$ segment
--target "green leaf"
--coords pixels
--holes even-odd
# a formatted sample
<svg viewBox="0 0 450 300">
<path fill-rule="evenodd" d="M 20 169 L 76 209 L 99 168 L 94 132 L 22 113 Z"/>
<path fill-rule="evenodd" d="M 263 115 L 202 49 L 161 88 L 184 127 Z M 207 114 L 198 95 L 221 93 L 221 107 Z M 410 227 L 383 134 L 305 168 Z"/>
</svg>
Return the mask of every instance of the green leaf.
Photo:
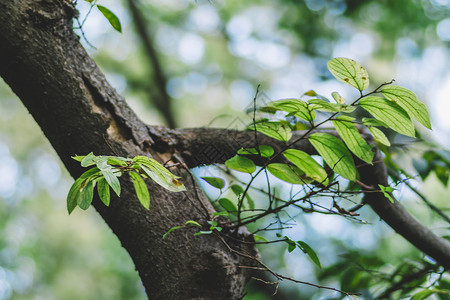
<svg viewBox="0 0 450 300">
<path fill-rule="evenodd" d="M 311 105 L 310 106 L 311 109 L 323 111 L 328 112 L 343 112 L 348 113 L 353 112 L 356 108 L 355 106 L 347 105 L 346 104 L 332 103 L 319 99 L 312 99 L 308 101 Z"/>
<path fill-rule="evenodd" d="M 366 141 L 362 137 L 359 132 L 354 125 L 354 124 L 346 120 L 340 119 L 338 116 L 338 120 L 334 120 L 333 123 L 337 131 L 349 149 L 358 157 L 362 160 L 370 164 L 372 164 L 374 154 L 372 150 L 372 146 L 368 145 Z"/>
<path fill-rule="evenodd" d="M 181 178 L 173 174 L 158 162 L 151 158 L 144 156 L 137 156 L 133 158 L 133 159 L 150 178 L 163 187 L 173 192 L 180 192 L 186 190 L 185 186 L 181 182 L 176 179 Z"/>
<path fill-rule="evenodd" d="M 286 124 L 284 124 L 280 122 L 262 122 L 260 123 L 256 123 L 256 130 L 268 136 L 278 140 L 286 142 L 287 141 L 292 137 L 292 133 L 290 127 Z M 251 124 L 248 128 L 251 130 L 255 130 L 255 124 Z"/>
<path fill-rule="evenodd" d="M 216 177 L 200 177 L 204 180 L 209 184 L 214 187 L 220 189 L 224 188 L 225 184 L 224 180 L 220 178 Z"/>
<path fill-rule="evenodd" d="M 274 176 L 286 182 L 293 184 L 301 184 L 310 183 L 312 180 L 308 180 L 304 173 L 301 169 L 294 165 L 290 165 L 281 163 L 272 163 L 267 166 L 267 170 Z"/>
<path fill-rule="evenodd" d="M 185 225 L 192 225 L 196 226 L 201 227 L 201 226 L 198 222 L 191 220 L 189 220 L 185 222 Z"/>
<path fill-rule="evenodd" d="M 214 232 L 211 230 L 207 231 L 200 231 L 194 234 L 194 236 L 201 235 L 211 234 Z"/>
<path fill-rule="evenodd" d="M 267 157 L 265 158 L 271 157 L 274 153 L 274 149 L 270 146 L 265 145 L 261 145 L 257 148 L 242 148 L 238 150 L 237 154 L 244 155 L 261 155 L 261 157 Z M 258 151 L 259 148 L 259 153 Z"/>
<path fill-rule="evenodd" d="M 239 185 L 235 184 L 231 186 L 231 189 L 233 192 L 239 199 L 241 201 L 240 195 L 244 193 L 244 189 Z M 246 193 L 245 197 L 247 201 L 248 206 L 250 209 L 254 209 L 255 203 L 254 205 L 254 200 L 252 199 L 248 193 Z"/>
<path fill-rule="evenodd" d="M 376 142 L 380 143 L 384 145 L 389 146 L 391 145 L 388 139 L 384 133 L 379 129 L 375 127 L 368 127 L 369 130 L 373 136 Z"/>
<path fill-rule="evenodd" d="M 85 157 L 86 156 L 82 156 L 74 155 L 76 156 L 72 156 L 71 158 L 79 162 L 81 162 Z"/>
<path fill-rule="evenodd" d="M 183 227 L 181 226 L 175 226 L 171 228 L 162 236 L 163 239 L 169 234 L 173 231 L 179 229 Z"/>
<path fill-rule="evenodd" d="M 288 245 L 288 252 L 291 253 L 297 246 L 295 242 L 288 237 L 284 235 L 285 241 Z"/>
<path fill-rule="evenodd" d="M 355 165 L 351 154 L 343 142 L 337 138 L 331 135 L 324 133 L 315 133 L 310 136 L 309 140 L 313 146 L 318 152 L 325 161 L 335 172 L 348 179 L 354 181 L 357 177 L 357 173 Z"/>
<path fill-rule="evenodd" d="M 87 179 L 89 178 L 93 180 L 98 178 L 102 176 L 101 173 L 100 169 L 98 167 L 94 167 L 84 172 L 79 178 L 83 179 Z"/>
<path fill-rule="evenodd" d="M 122 31 L 122 29 L 120 21 L 118 17 L 112 12 L 107 8 L 103 6 L 99 5 L 97 5 L 97 7 L 99 10 L 105 17 L 109 22 L 113 28 L 117 31 L 121 33 Z"/>
<path fill-rule="evenodd" d="M 297 241 L 297 243 L 300 249 L 309 256 L 312 261 L 320 268 L 321 268 L 321 264 L 319 259 L 315 251 L 306 243 L 302 241 Z"/>
<path fill-rule="evenodd" d="M 256 166 L 253 161 L 245 157 L 240 156 L 236 155 L 225 162 L 225 164 L 228 168 L 241 172 L 248 173 L 252 173 L 256 170 Z"/>
<path fill-rule="evenodd" d="M 263 242 L 267 242 L 269 241 L 265 238 L 256 234 L 253 234 L 253 235 L 255 242 L 261 241 Z"/>
<path fill-rule="evenodd" d="M 327 173 L 311 156 L 304 152 L 299 150 L 293 149 L 288 149 L 283 154 L 286 158 L 300 169 L 309 177 L 318 182 L 326 185 L 328 184 Z"/>
<path fill-rule="evenodd" d="M 130 172 L 131 179 L 132 179 L 137 196 L 140 202 L 144 208 L 149 209 L 150 205 L 150 197 L 149 192 L 147 186 L 145 182 L 139 174 L 135 172 Z"/>
<path fill-rule="evenodd" d="M 277 110 L 283 111 L 296 116 L 304 120 L 308 121 L 312 121 L 315 117 L 315 112 L 311 111 L 308 107 L 307 103 L 301 100 L 297 99 L 283 99 L 281 100 L 273 101 L 268 104 L 267 108 L 271 108 Z"/>
<path fill-rule="evenodd" d="M 224 211 L 220 212 L 213 212 L 213 216 L 227 216 L 229 215 L 228 212 Z"/>
<path fill-rule="evenodd" d="M 345 104 L 346 102 L 346 100 L 337 92 L 332 92 L 332 94 L 331 94 L 333 98 L 336 102 L 336 103 L 341 104 Z"/>
<path fill-rule="evenodd" d="M 132 161 L 132 160 L 127 158 L 119 157 L 110 156 L 109 158 L 108 156 L 107 162 L 108 164 L 113 165 L 123 166 L 127 166 L 127 162 Z"/>
<path fill-rule="evenodd" d="M 413 300 L 422 300 L 427 298 L 432 295 L 436 293 L 438 291 L 431 289 L 426 289 L 428 290 L 423 290 L 413 295 L 414 296 L 410 299 Z"/>
<path fill-rule="evenodd" d="M 71 214 L 78 204 L 79 200 L 78 200 L 81 196 L 81 184 L 86 180 L 82 178 L 78 178 L 71 187 L 68 194 L 67 199 L 67 208 L 69 215 Z"/>
<path fill-rule="evenodd" d="M 106 181 L 112 188 L 115 193 L 119 196 L 120 196 L 121 188 L 120 183 L 118 179 L 111 169 L 104 169 L 100 171 L 103 175 Z"/>
<path fill-rule="evenodd" d="M 220 198 L 219 200 L 219 204 L 226 210 L 230 213 L 234 215 L 237 215 L 237 209 L 234 203 L 230 200 L 226 198 Z"/>
<path fill-rule="evenodd" d="M 335 78 L 342 82 L 346 83 L 352 86 L 361 91 L 369 87 L 369 76 L 367 72 L 360 64 L 355 61 L 351 59 L 345 58 L 332 58 L 327 64 L 328 68 Z"/>
<path fill-rule="evenodd" d="M 394 199 L 391 197 L 390 192 L 391 194 L 394 190 L 394 188 L 387 186 L 385 186 L 378 184 L 379 187 L 384 196 L 389 199 L 392 203 L 394 203 Z"/>
<path fill-rule="evenodd" d="M 97 182 L 97 191 L 100 198 L 103 203 L 107 206 L 109 206 L 110 202 L 110 189 L 108 184 L 105 179 L 106 178 L 100 178 Z"/>
<path fill-rule="evenodd" d="M 369 96 L 364 98 L 359 101 L 360 106 L 366 110 L 376 118 L 386 124 L 390 128 L 402 134 L 413 137 L 415 136 L 415 131 L 414 126 L 409 117 L 407 113 L 397 104 L 386 99 L 379 97 L 373 96 Z"/>
<path fill-rule="evenodd" d="M 371 118 L 362 118 L 362 121 L 363 125 L 368 126 L 379 126 L 388 127 L 385 123 L 379 120 Z"/>
<path fill-rule="evenodd" d="M 408 114 L 410 116 L 414 118 L 422 124 L 429 129 L 432 129 L 427 109 L 424 103 L 420 102 L 415 94 L 411 91 L 405 88 L 399 86 L 393 85 L 389 85 L 383 87 L 381 91 L 384 96 L 388 99 L 396 103 L 402 107 Z"/>
<path fill-rule="evenodd" d="M 93 199 L 94 181 L 88 181 L 84 187 L 81 191 L 81 197 L 78 198 L 78 205 L 81 209 L 86 210 L 88 209 L 91 204 Z"/>
<path fill-rule="evenodd" d="M 95 156 L 91 151 L 88 155 L 84 156 L 84 157 L 81 161 L 81 166 L 83 167 L 87 167 L 93 165 L 97 163 L 97 156 Z"/>
</svg>

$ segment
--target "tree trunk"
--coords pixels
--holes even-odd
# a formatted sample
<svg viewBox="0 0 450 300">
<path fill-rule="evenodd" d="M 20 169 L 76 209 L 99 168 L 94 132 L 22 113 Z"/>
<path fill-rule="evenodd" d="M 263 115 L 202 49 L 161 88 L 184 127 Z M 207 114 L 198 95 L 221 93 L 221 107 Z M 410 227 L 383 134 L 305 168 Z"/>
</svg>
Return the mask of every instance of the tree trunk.
<svg viewBox="0 0 450 300">
<path fill-rule="evenodd" d="M 78 163 L 70 158 L 76 154 L 83 155 L 92 152 L 98 155 L 118 155 L 128 157 L 138 155 L 150 156 L 163 163 L 177 155 L 169 140 L 155 140 L 151 137 L 156 135 L 159 129 L 149 127 L 140 121 L 117 93 L 106 81 L 104 76 L 79 43 L 79 37 L 74 34 L 72 28 L 73 6 L 69 0 L 0 0 L 0 74 L 28 109 L 73 177 L 78 177 L 82 171 Z M 122 194 L 120 198 L 112 197 L 111 204 L 108 208 L 96 198 L 92 203 L 132 257 L 149 297 L 153 299 L 185 299 L 192 298 L 231 299 L 240 298 L 249 276 L 248 271 L 237 266 L 253 264 L 249 259 L 231 253 L 221 239 L 213 235 L 203 236 L 193 236 L 193 230 L 175 231 L 163 240 L 162 235 L 173 226 L 182 225 L 189 219 L 204 224 L 210 219 L 213 209 L 206 197 L 192 185 L 191 175 L 179 165 L 173 172 L 180 176 L 188 191 L 184 193 L 171 193 L 152 182 L 148 182 L 151 198 L 151 207 L 149 211 L 145 210 L 138 201 L 130 180 L 122 179 Z M 232 245 L 239 251 L 256 255 L 254 248 L 246 245 L 247 249 L 237 248 L 241 245 Z M 242 239 L 246 233 L 240 233 Z"/>
</svg>

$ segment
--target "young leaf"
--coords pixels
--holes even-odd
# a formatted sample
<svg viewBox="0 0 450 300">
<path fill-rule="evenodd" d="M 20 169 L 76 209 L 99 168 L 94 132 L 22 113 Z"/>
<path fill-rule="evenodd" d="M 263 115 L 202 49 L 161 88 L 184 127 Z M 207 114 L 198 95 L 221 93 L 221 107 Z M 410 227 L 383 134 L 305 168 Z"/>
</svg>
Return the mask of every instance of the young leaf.
<svg viewBox="0 0 450 300">
<path fill-rule="evenodd" d="M 230 200 L 226 198 L 220 198 L 219 200 L 219 204 L 226 210 L 230 213 L 234 215 L 237 215 L 237 209 L 234 203 Z"/>
<path fill-rule="evenodd" d="M 91 204 L 93 199 L 94 181 L 90 180 L 90 182 L 89 180 L 81 191 L 81 197 L 78 198 L 78 205 L 81 209 L 85 210 L 88 209 Z"/>
<path fill-rule="evenodd" d="M 110 202 L 110 189 L 108 184 L 105 179 L 106 178 L 100 178 L 97 182 L 97 191 L 100 198 L 103 203 L 107 206 L 109 206 Z"/>
<path fill-rule="evenodd" d="M 319 259 L 315 251 L 306 243 L 302 241 L 297 241 L 297 243 L 300 249 L 309 256 L 312 261 L 320 268 L 321 268 L 321 264 Z"/>
<path fill-rule="evenodd" d="M 274 176 L 286 182 L 293 184 L 302 184 L 309 183 L 312 181 L 306 179 L 306 176 L 304 176 L 304 172 L 300 170 L 297 166 L 280 163 L 272 163 L 267 166 L 267 170 Z"/>
<path fill-rule="evenodd" d="M 269 241 L 265 238 L 256 234 L 253 234 L 253 235 L 255 242 L 261 241 L 263 242 L 267 242 Z"/>
<path fill-rule="evenodd" d="M 348 113 L 352 112 L 357 108 L 354 106 L 344 104 L 334 103 L 330 103 L 326 101 L 319 99 L 312 99 L 308 101 L 311 105 L 310 106 L 311 109 L 323 111 L 328 112 L 343 112 Z"/>
<path fill-rule="evenodd" d="M 220 178 L 216 177 L 200 177 L 204 180 L 209 184 L 214 187 L 220 189 L 224 188 L 225 184 L 224 180 Z"/>
<path fill-rule="evenodd" d="M 304 152 L 299 150 L 293 149 L 288 149 L 283 154 L 287 159 L 299 168 L 309 177 L 320 183 L 326 185 L 328 184 L 327 173 L 311 156 Z"/>
<path fill-rule="evenodd" d="M 292 133 L 290 127 L 287 125 L 280 122 L 263 122 L 259 123 L 256 123 L 256 130 L 268 136 L 278 140 L 286 142 L 287 141 L 292 137 Z M 251 124 L 248 128 L 251 130 L 255 130 L 255 124 Z"/>
<path fill-rule="evenodd" d="M 67 209 L 69 214 L 69 216 L 74 209 L 75 209 L 78 204 L 78 202 L 81 200 L 77 200 L 81 197 L 81 185 L 84 181 L 84 179 L 82 178 L 78 178 L 71 187 L 68 194 L 67 199 Z"/>
<path fill-rule="evenodd" d="M 84 157 L 81 161 L 81 166 L 83 167 L 87 167 L 96 164 L 97 156 L 95 156 L 91 151 L 88 155 L 84 156 Z"/>
<path fill-rule="evenodd" d="M 86 156 L 82 156 L 74 155 L 76 156 L 72 156 L 71 158 L 79 162 L 81 162 L 85 157 Z"/>
<path fill-rule="evenodd" d="M 393 85 L 389 85 L 383 87 L 381 91 L 384 96 L 388 99 L 400 105 L 410 116 L 414 118 L 422 124 L 429 129 L 431 129 L 431 125 L 428 112 L 426 107 L 424 103 L 420 102 L 415 94 L 411 91 L 405 88 L 399 86 Z"/>
<path fill-rule="evenodd" d="M 363 125 L 368 126 L 377 126 L 388 127 L 385 123 L 379 120 L 371 118 L 367 118 L 363 117 L 362 120 Z"/>
<path fill-rule="evenodd" d="M 171 228 L 162 236 L 163 239 L 169 234 L 173 231 L 179 229 L 183 227 L 180 226 L 175 226 Z"/>
<path fill-rule="evenodd" d="M 260 145 L 257 150 L 256 148 L 242 148 L 238 150 L 237 154 L 244 155 L 261 155 L 261 157 L 270 157 L 274 154 L 274 150 L 271 146 L 265 145 Z M 259 153 L 258 154 L 258 149 L 259 151 Z"/>
<path fill-rule="evenodd" d="M 389 146 L 391 145 L 388 139 L 384 133 L 379 129 L 371 126 L 372 127 L 368 127 L 369 130 L 373 136 L 376 142 L 380 143 L 384 145 Z"/>
<path fill-rule="evenodd" d="M 348 179 L 354 181 L 357 177 L 357 173 L 355 165 L 351 154 L 343 142 L 337 138 L 331 135 L 324 133 L 315 133 L 310 136 L 309 140 L 313 146 L 318 152 L 325 161 L 335 172 Z"/>
<path fill-rule="evenodd" d="M 360 106 L 366 110 L 376 118 L 386 124 L 390 128 L 402 134 L 413 137 L 415 136 L 415 131 L 414 126 L 411 121 L 407 113 L 397 104 L 386 99 L 380 97 L 372 96 L 367 96 L 359 101 Z"/>
<path fill-rule="evenodd" d="M 372 150 L 372 146 L 368 145 L 364 139 L 361 136 L 359 132 L 354 125 L 354 124 L 345 120 L 337 118 L 338 120 L 332 121 L 337 131 L 349 149 L 358 157 L 362 160 L 370 164 L 372 164 L 374 154 Z"/>
<path fill-rule="evenodd" d="M 143 206 L 144 208 L 149 209 L 150 203 L 150 197 L 149 192 L 147 186 L 145 182 L 139 174 L 135 172 L 129 172 L 130 175 L 136 191 L 137 196 L 140 202 Z"/>
<path fill-rule="evenodd" d="M 297 246 L 295 242 L 288 237 L 284 235 L 285 241 L 288 245 L 288 252 L 291 253 Z"/>
<path fill-rule="evenodd" d="M 394 201 L 390 194 L 391 193 L 393 192 L 394 188 L 388 186 L 386 187 L 382 185 L 378 184 L 379 187 L 384 196 L 389 199 L 393 204 L 394 202 Z"/>
<path fill-rule="evenodd" d="M 351 59 L 345 58 L 332 58 L 327 64 L 328 69 L 332 73 L 334 77 L 340 81 L 348 84 L 352 86 L 361 91 L 369 87 L 369 77 L 367 72 L 360 64 L 355 61 Z"/>
<path fill-rule="evenodd" d="M 252 173 L 256 170 L 256 166 L 253 162 L 253 161 L 245 157 L 240 156 L 236 155 L 225 162 L 225 164 L 228 168 L 241 172 L 248 173 Z"/>
<path fill-rule="evenodd" d="M 315 113 L 311 111 L 308 107 L 307 103 L 301 100 L 297 99 L 283 99 L 281 100 L 273 101 L 269 103 L 267 107 L 277 110 L 283 111 L 296 116 L 304 120 L 308 121 L 312 121 L 315 117 Z"/>
<path fill-rule="evenodd" d="M 121 23 L 120 22 L 119 18 L 112 12 L 107 8 L 103 6 L 99 5 L 97 5 L 98 10 L 102 13 L 111 25 L 115 30 L 121 33 L 122 31 Z"/>
<path fill-rule="evenodd" d="M 121 157 L 117 157 L 112 156 L 108 157 L 107 162 L 108 164 L 113 165 L 123 166 L 127 166 L 127 162 L 131 161 L 131 159 Z"/>
<path fill-rule="evenodd" d="M 185 222 L 185 225 L 192 225 L 196 226 L 201 227 L 201 226 L 198 222 L 191 220 L 189 220 Z"/>
<path fill-rule="evenodd" d="M 341 104 L 345 104 L 346 102 L 346 100 L 337 92 L 332 92 L 332 96 L 336 102 L 336 103 Z"/>
</svg>

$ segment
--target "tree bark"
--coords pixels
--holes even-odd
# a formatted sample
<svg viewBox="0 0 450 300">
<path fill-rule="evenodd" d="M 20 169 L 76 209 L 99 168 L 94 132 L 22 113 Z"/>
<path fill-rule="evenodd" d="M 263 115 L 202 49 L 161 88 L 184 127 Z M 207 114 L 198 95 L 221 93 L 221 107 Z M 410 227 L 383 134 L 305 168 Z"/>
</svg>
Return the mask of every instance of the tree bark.
<svg viewBox="0 0 450 300">
<path fill-rule="evenodd" d="M 98 155 L 118 155 L 123 156 L 148 155 L 161 162 L 178 163 L 171 171 L 179 175 L 188 189 L 187 193 L 170 193 L 152 182 L 147 182 L 152 197 L 150 211 L 145 210 L 136 198 L 133 186 L 129 180 L 121 178 L 123 189 L 121 198 L 112 197 L 111 205 L 107 208 L 96 197 L 92 203 L 132 257 L 149 297 L 153 299 L 184 299 L 189 298 L 236 299 L 241 297 L 245 284 L 250 277 L 249 269 L 239 267 L 256 265 L 254 261 L 246 256 L 232 254 L 221 239 L 213 235 L 193 237 L 192 230 L 175 231 L 164 239 L 160 238 L 172 226 L 182 225 L 188 220 L 194 220 L 207 226 L 206 221 L 211 219 L 213 209 L 208 200 L 196 187 L 189 172 L 181 167 L 184 162 L 190 167 L 206 164 L 219 163 L 234 155 L 241 146 L 255 146 L 254 133 L 202 128 L 172 130 L 158 126 L 149 126 L 141 122 L 126 104 L 124 100 L 107 82 L 101 72 L 79 43 L 79 39 L 72 31 L 73 6 L 70 0 L 0 0 L 0 75 L 22 101 L 33 116 L 71 174 L 76 178 L 83 172 L 78 163 L 69 157 L 75 154 L 83 155 L 91 151 Z M 371 192 L 366 194 L 366 202 L 393 228 L 420 249 L 446 267 L 450 267 L 450 244 L 437 236 L 413 219 L 397 202 L 393 204 L 380 193 Z M 377 163 L 360 169 L 361 179 L 365 184 L 376 188 L 378 184 L 385 184 L 387 176 L 381 158 Z M 233 238 L 226 243 L 239 252 L 256 257 L 257 253 L 254 247 L 247 243 L 235 243 Z M 284 148 L 285 144 L 258 134 L 259 143 L 273 145 L 276 151 Z M 239 239 L 251 241 L 252 237 L 244 230 L 228 233 Z M 302 141 L 292 146 L 310 153 L 315 152 L 309 143 Z M 265 163 L 255 158 L 256 163 Z"/>
<path fill-rule="evenodd" d="M 155 142 L 150 135 L 159 129 L 149 127 L 141 122 L 107 81 L 92 59 L 86 53 L 72 29 L 72 20 L 75 10 L 70 0 L 0 0 L 0 75 L 22 101 L 41 128 L 72 176 L 77 177 L 83 172 L 78 163 L 69 158 L 76 154 L 83 155 L 92 151 L 98 155 L 118 155 L 128 157 L 138 155 L 150 156 L 163 163 L 176 156 L 176 150 L 169 143 Z M 204 225 L 210 219 L 213 208 L 201 191 L 195 191 L 189 172 L 179 166 L 171 170 L 180 176 L 188 191 L 184 193 L 172 193 L 151 182 L 147 182 L 152 198 L 149 212 L 143 208 L 136 197 L 130 180 L 122 179 L 122 194 L 120 198 L 112 197 L 110 206 L 106 207 L 96 198 L 93 205 L 132 257 L 146 290 L 148 297 L 154 299 L 187 299 L 191 298 L 228 299 L 240 298 L 249 276 L 248 270 L 237 266 L 254 264 L 251 260 L 231 253 L 221 240 L 213 235 L 203 236 L 193 236 L 193 230 L 182 230 L 173 232 L 163 240 L 162 235 L 173 226 L 182 225 L 188 220 L 194 220 Z M 236 250 L 256 256 L 255 248 L 246 244 L 240 245 L 229 242 Z M 235 237 L 246 239 L 251 238 L 244 231 L 235 233 Z"/>
</svg>

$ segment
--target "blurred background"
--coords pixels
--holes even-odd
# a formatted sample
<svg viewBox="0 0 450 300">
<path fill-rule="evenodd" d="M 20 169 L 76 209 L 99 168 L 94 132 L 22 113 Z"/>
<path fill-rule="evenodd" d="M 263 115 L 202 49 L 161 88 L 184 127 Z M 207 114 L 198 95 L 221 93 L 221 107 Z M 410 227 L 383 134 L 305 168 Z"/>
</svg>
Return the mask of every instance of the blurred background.
<svg viewBox="0 0 450 300">
<path fill-rule="evenodd" d="M 97 1 L 117 14 L 122 24 L 123 34 L 115 32 L 96 8 L 89 13 L 89 2 L 77 0 L 83 31 L 76 30 L 87 50 L 95 59 L 111 83 L 145 122 L 173 127 L 196 127 L 203 126 L 243 128 L 252 121 L 246 113 L 260 84 L 259 102 L 298 97 L 310 89 L 326 96 L 337 90 L 349 101 L 357 95 L 351 88 L 334 80 L 325 65 L 333 57 L 349 57 L 361 63 L 369 72 L 372 88 L 391 80 L 414 91 L 429 109 L 433 131 L 417 126 L 425 142 L 413 143 L 403 137 L 391 135 L 392 151 L 394 161 L 414 177 L 407 182 L 422 192 L 428 200 L 448 214 L 448 152 L 442 150 L 450 147 L 450 0 L 366 0 L 302 0 L 266 1 L 207 0 Z M 0 299 L 146 299 L 145 294 L 131 260 L 116 238 L 93 209 L 86 211 L 77 210 L 69 217 L 66 210 L 65 198 L 73 181 L 38 127 L 21 103 L 4 82 L 0 80 Z M 382 280 L 402 266 L 408 272 L 420 266 L 421 254 L 384 224 L 367 208 L 362 208 L 360 218 L 371 224 L 364 225 L 338 217 L 315 214 L 297 214 L 291 229 L 283 232 L 296 240 L 304 240 L 316 250 L 322 262 L 323 273 L 300 251 L 288 252 L 285 245 L 260 246 L 264 261 L 279 272 L 296 279 L 363 293 L 368 299 L 390 286 Z M 246 299 L 339 299 L 338 293 L 301 285 L 282 282 L 276 295 L 272 296 L 273 288 L 252 283 L 248 286 Z M 432 211 L 409 188 L 399 185 L 394 193 L 416 217 L 440 235 L 448 235 L 449 223 Z M 428 176 L 422 176 L 418 165 L 431 162 L 423 153 L 432 152 L 434 167 Z M 219 174 L 216 168 L 200 168 L 194 171 L 199 176 Z M 425 277 L 421 284 L 425 286 L 437 278 Z M 290 189 L 274 181 L 281 191 Z M 215 191 L 206 190 L 213 199 Z"/>
</svg>

